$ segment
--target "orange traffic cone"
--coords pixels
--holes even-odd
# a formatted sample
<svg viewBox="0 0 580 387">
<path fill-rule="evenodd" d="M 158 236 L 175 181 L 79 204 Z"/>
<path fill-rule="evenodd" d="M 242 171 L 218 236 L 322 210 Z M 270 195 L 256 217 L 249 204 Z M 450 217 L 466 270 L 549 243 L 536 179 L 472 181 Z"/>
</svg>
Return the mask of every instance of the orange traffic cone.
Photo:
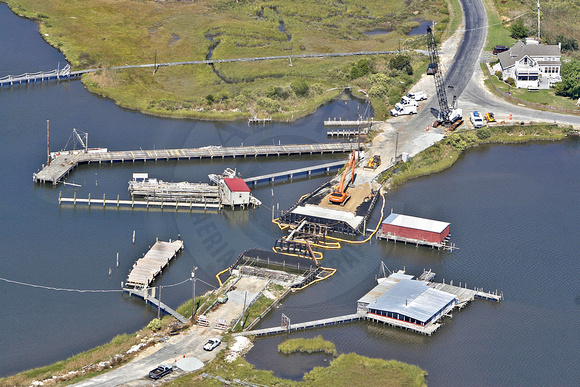
<svg viewBox="0 0 580 387">
<path fill-rule="evenodd" d="M 512 120 L 512 114 L 509 115 L 509 120 Z"/>
<path fill-rule="evenodd" d="M 429 124 L 426 129 L 426 131 L 429 131 Z"/>
</svg>

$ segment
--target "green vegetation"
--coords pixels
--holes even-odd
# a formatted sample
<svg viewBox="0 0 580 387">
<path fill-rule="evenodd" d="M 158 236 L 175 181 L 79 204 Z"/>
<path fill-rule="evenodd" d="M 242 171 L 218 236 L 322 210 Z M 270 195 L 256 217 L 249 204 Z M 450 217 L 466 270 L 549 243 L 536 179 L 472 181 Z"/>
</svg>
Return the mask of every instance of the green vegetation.
<svg viewBox="0 0 580 387">
<path fill-rule="evenodd" d="M 320 335 L 315 338 L 308 339 L 304 338 L 291 339 L 284 342 L 278 345 L 278 351 L 285 354 L 289 354 L 299 352 L 313 353 L 316 352 L 323 352 L 330 355 L 336 356 L 337 352 L 334 343 L 329 341 L 325 341 Z"/>
<path fill-rule="evenodd" d="M 484 144 L 499 143 L 515 143 L 542 140 L 561 140 L 570 132 L 571 128 L 552 125 L 535 125 L 531 126 L 496 126 L 480 129 L 476 131 L 456 131 L 437 143 L 419 153 L 407 162 L 397 167 L 396 174 L 389 170 L 383 172 L 380 180 L 387 178 L 392 174 L 389 186 L 393 187 L 398 186 L 408 180 L 442 171 L 452 166 L 463 152 L 469 148 Z"/>
<path fill-rule="evenodd" d="M 212 49 L 212 59 L 321 53 L 390 50 L 396 49 L 401 41 L 404 48 L 425 48 L 425 37 L 407 37 L 404 32 L 416 25 L 418 20 L 436 20 L 438 39 L 445 37 L 461 18 L 456 0 L 451 1 L 451 12 L 445 0 L 412 1 L 400 0 L 390 1 L 368 0 L 361 4 L 353 0 L 345 0 L 339 3 L 332 0 L 311 1 L 251 0 L 246 1 L 226 0 L 173 1 L 135 0 L 102 0 L 65 2 L 58 0 L 5 0 L 17 14 L 39 21 L 41 34 L 48 42 L 62 51 L 75 69 L 100 67 L 104 70 L 83 75 L 83 82 L 91 91 L 114 100 L 122 106 L 151 114 L 204 119 L 236 119 L 254 114 L 280 120 L 296 118 L 310 113 L 322 104 L 337 97 L 345 85 L 368 94 L 374 86 L 372 99 L 377 113 L 386 115 L 385 102 L 392 102 L 412 85 L 406 77 L 424 64 L 424 56 L 411 56 L 411 65 L 393 72 L 389 65 L 390 57 L 348 57 L 305 59 L 283 60 L 205 65 L 188 65 L 167 67 L 113 70 L 107 68 L 117 65 L 204 60 Z M 366 35 L 365 32 L 379 28 L 389 30 L 388 34 Z M 375 74 L 387 75 L 388 80 L 370 79 Z"/>
<path fill-rule="evenodd" d="M 573 60 L 563 64 L 561 70 L 562 82 L 557 83 L 555 89 L 555 94 L 575 99 L 580 98 L 580 60 Z"/>
<path fill-rule="evenodd" d="M 510 35 L 510 30 L 506 28 L 502 18 L 498 14 L 492 0 L 484 0 L 483 2 L 486 9 L 488 20 L 488 26 L 489 24 L 487 39 L 487 43 L 485 47 L 486 50 L 492 51 L 494 46 L 499 45 L 504 45 L 510 47 L 516 42 Z"/>
<path fill-rule="evenodd" d="M 221 351 L 213 361 L 201 370 L 189 375 L 184 376 L 167 384 L 172 387 L 189 386 L 220 386 L 224 384 L 216 379 L 202 378 L 202 373 L 232 381 L 234 379 L 243 380 L 244 382 L 258 385 L 298 387 L 333 386 L 348 386 L 359 385 L 363 380 L 365 384 L 376 386 L 426 386 L 425 378 L 427 373 L 416 366 L 406 364 L 392 360 L 372 359 L 354 354 L 344 354 L 332 361 L 329 367 L 316 367 L 310 372 L 304 375 L 304 381 L 300 382 L 287 380 L 275 377 L 271 371 L 255 370 L 253 366 L 240 357 L 230 364 L 224 360 L 224 351 Z"/>
<path fill-rule="evenodd" d="M 510 29 L 510 36 L 515 39 L 518 40 L 522 40 L 529 36 L 530 35 L 530 31 L 528 29 L 524 24 L 524 20 L 521 18 L 517 18 L 514 23 L 513 21 L 511 24 Z"/>
</svg>

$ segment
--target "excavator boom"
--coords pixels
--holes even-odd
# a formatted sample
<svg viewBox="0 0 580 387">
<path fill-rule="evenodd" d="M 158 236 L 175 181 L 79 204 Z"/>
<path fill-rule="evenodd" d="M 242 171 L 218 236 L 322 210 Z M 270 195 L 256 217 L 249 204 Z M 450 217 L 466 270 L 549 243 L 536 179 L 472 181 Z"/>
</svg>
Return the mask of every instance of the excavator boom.
<svg viewBox="0 0 580 387">
<path fill-rule="evenodd" d="M 356 152 L 354 150 L 346 167 L 341 176 L 340 182 L 337 186 L 333 187 L 333 191 L 329 197 L 329 202 L 337 204 L 344 204 L 348 200 L 350 196 L 346 192 L 345 181 L 350 169 L 352 169 L 351 176 L 351 181 L 354 181 Z"/>
</svg>

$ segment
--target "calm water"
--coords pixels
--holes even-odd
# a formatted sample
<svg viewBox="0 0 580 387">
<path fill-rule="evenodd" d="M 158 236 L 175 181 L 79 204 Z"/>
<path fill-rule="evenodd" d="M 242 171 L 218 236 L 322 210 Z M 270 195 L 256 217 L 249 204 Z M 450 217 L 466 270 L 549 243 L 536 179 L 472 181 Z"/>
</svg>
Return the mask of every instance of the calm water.
<svg viewBox="0 0 580 387">
<path fill-rule="evenodd" d="M 182 147 L 327 141 L 322 121 L 329 117 L 356 118 L 357 101 L 336 101 L 297 123 L 250 127 L 243 123 L 210 123 L 152 118 L 116 107 L 112 102 L 90 95 L 78 81 L 0 90 L 1 144 L 0 160 L 1 278 L 58 288 L 112 290 L 108 293 L 62 292 L 1 282 L 0 376 L 56 361 L 110 340 L 116 334 L 135 331 L 156 316 L 156 311 L 117 292 L 133 263 L 157 238 L 168 239 L 181 235 L 186 248 L 158 282 L 166 286 L 187 279 L 194 264 L 200 279 L 215 286 L 215 273 L 226 267 L 242 250 L 253 247 L 270 248 L 281 232 L 269 222 L 271 203 L 287 209 L 300 195 L 328 180 L 320 177 L 272 187 L 262 186 L 253 192 L 266 205 L 258 210 L 210 213 L 58 207 L 58 193 L 72 197 L 75 188 L 33 185 L 31 176 L 45 161 L 46 120 L 50 118 L 53 149 L 64 146 L 73 127 L 89 133 L 89 145 L 120 149 Z M 296 322 L 354 312 L 356 300 L 372 287 L 382 259 L 391 270 L 405 268 L 409 273 L 418 274 L 425 268 L 432 268 L 440 278 L 503 291 L 507 299 L 499 304 L 479 300 L 453 316 L 434 337 L 428 338 L 373 324 L 361 323 L 302 333 L 293 337 L 319 335 L 335 342 L 339 351 L 414 363 L 428 371 L 430 385 L 576 385 L 580 375 L 577 368 L 580 335 L 574 326 L 580 315 L 578 237 L 580 226 L 577 194 L 579 190 L 580 145 L 577 139 L 558 143 L 487 147 L 469 152 L 451 170 L 409 183 L 388 195 L 386 208 L 403 213 L 451 222 L 452 240 L 461 248 L 451 254 L 378 242 L 325 253 L 324 265 L 339 269 L 335 277 L 289 297 L 261 324 L 265 327 L 279 324 L 282 312 Z M 68 179 L 83 186 L 75 190 L 80 197 L 127 195 L 127 183 L 133 172 L 146 172 L 165 180 L 205 181 L 207 174 L 233 166 L 246 176 L 321 163 L 331 158 L 318 156 L 305 158 L 104 165 L 80 166 Z M 0 75 L 52 69 L 65 58 L 42 41 L 34 24 L 11 14 L 5 5 L 0 5 L 0 26 L 5 54 L 0 59 Z M 247 359 L 261 369 L 272 369 L 277 375 L 298 379 L 314 366 L 329 364 L 325 356 L 283 356 L 276 353 L 276 346 L 285 336 L 257 340 Z M 162 290 L 164 302 L 175 307 L 190 297 L 190 283 Z M 135 246 L 130 242 L 133 229 L 137 236 Z M 115 269 L 116 253 L 120 254 L 120 267 Z M 210 289 L 210 285 L 197 284 L 201 291 Z"/>
</svg>

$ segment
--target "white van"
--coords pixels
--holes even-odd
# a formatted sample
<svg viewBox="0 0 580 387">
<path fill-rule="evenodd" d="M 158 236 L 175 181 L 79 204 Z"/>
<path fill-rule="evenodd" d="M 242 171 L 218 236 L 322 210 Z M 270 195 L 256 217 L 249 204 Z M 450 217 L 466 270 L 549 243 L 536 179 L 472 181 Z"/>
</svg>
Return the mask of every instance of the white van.
<svg viewBox="0 0 580 387">
<path fill-rule="evenodd" d="M 470 120 L 474 127 L 475 128 L 480 128 L 484 126 L 484 122 L 481 114 L 477 111 L 474 111 L 470 113 Z"/>
</svg>

